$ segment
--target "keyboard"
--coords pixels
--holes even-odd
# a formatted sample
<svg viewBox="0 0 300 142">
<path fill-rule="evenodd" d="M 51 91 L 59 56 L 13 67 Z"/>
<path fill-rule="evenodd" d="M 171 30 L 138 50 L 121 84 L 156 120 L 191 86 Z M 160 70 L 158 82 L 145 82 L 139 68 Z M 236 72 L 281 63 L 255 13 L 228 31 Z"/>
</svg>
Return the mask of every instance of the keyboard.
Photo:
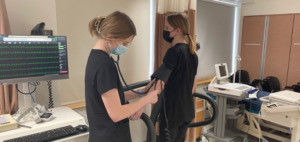
<svg viewBox="0 0 300 142">
<path fill-rule="evenodd" d="M 56 140 L 62 138 L 63 138 L 74 135 L 79 133 L 76 129 L 76 128 L 70 125 L 69 125 L 67 126 L 66 126 L 50 130 L 44 131 L 42 132 L 29 135 L 16 138 L 8 140 L 3 141 L 5 142 L 43 142 Z"/>
<path fill-rule="evenodd" d="M 232 89 L 243 90 L 251 88 L 250 86 L 242 84 L 236 83 L 222 83 L 221 85 L 220 83 L 220 88 L 223 88 L 221 87 L 228 89 Z"/>
</svg>

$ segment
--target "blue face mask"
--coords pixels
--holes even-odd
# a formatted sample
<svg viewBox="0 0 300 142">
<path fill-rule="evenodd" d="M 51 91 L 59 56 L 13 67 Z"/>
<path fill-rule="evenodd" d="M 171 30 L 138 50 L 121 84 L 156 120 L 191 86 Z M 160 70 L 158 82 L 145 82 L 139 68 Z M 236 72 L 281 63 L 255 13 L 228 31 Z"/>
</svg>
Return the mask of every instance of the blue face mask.
<svg viewBox="0 0 300 142">
<path fill-rule="evenodd" d="M 129 47 L 124 46 L 119 44 L 117 48 L 115 49 L 111 47 L 113 46 L 110 46 L 110 50 L 112 54 L 116 55 L 120 55 L 124 53 L 124 51 L 125 53 L 128 48 Z"/>
</svg>

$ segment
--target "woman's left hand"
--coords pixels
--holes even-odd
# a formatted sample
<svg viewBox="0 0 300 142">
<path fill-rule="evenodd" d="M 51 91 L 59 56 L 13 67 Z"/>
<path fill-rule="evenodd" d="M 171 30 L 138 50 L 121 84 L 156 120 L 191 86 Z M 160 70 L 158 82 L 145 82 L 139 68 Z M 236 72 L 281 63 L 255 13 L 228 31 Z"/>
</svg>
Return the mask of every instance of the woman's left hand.
<svg viewBox="0 0 300 142">
<path fill-rule="evenodd" d="M 143 107 L 128 118 L 131 120 L 138 120 L 141 116 L 144 111 L 144 108 L 146 107 Z"/>
</svg>

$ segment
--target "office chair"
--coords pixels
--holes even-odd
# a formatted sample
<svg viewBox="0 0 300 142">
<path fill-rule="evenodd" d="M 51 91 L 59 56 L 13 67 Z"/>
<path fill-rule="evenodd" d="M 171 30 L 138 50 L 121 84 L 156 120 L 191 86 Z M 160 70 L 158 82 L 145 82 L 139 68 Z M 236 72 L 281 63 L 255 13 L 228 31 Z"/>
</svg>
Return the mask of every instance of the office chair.
<svg viewBox="0 0 300 142">
<path fill-rule="evenodd" d="M 272 76 L 268 76 L 267 78 L 266 76 L 266 82 L 267 80 L 270 90 L 270 92 L 277 92 L 281 90 L 280 85 L 279 79 L 276 77 Z"/>
</svg>

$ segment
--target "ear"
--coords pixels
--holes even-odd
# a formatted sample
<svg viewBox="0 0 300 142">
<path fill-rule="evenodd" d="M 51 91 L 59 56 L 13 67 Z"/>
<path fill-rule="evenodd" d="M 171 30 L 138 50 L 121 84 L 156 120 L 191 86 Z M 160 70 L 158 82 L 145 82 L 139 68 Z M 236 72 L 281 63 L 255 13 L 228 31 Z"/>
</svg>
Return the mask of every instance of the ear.
<svg viewBox="0 0 300 142">
<path fill-rule="evenodd" d="M 113 35 L 111 34 L 107 34 L 105 38 L 107 42 L 107 43 L 111 45 L 112 43 L 113 37 L 112 39 Z"/>
<path fill-rule="evenodd" d="M 109 34 L 106 35 L 106 39 L 109 40 L 111 40 L 113 36 L 113 35 L 109 33 Z"/>
<path fill-rule="evenodd" d="M 176 32 L 182 34 L 181 30 L 182 29 L 178 28 L 177 27 Z"/>
</svg>

